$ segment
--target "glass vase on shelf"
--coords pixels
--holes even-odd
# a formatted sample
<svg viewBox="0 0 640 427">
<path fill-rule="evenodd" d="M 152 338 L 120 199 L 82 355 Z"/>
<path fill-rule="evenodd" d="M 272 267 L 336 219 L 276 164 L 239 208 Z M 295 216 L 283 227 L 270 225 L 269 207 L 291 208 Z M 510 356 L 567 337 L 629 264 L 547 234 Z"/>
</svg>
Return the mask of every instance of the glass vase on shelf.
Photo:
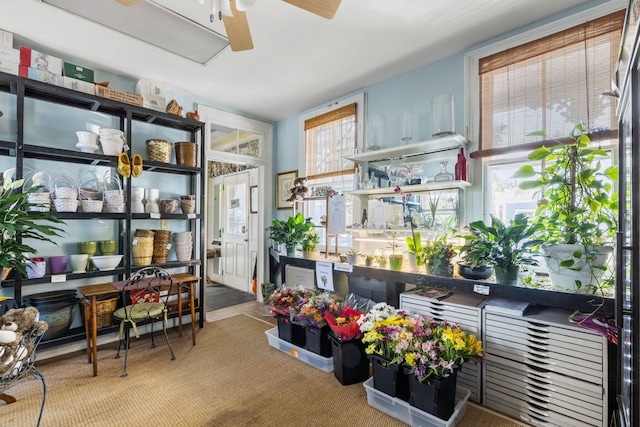
<svg viewBox="0 0 640 427">
<path fill-rule="evenodd" d="M 434 177 L 434 181 L 437 182 L 444 182 L 453 181 L 454 179 L 454 175 L 448 172 L 447 171 L 447 167 L 448 161 L 441 161 L 440 164 L 441 168 L 441 172 L 440 172 Z"/>
<path fill-rule="evenodd" d="M 387 174 L 390 182 L 393 187 L 405 185 L 409 180 L 411 173 L 411 169 L 407 165 L 403 158 L 393 158 L 391 162 L 387 169 Z"/>
</svg>

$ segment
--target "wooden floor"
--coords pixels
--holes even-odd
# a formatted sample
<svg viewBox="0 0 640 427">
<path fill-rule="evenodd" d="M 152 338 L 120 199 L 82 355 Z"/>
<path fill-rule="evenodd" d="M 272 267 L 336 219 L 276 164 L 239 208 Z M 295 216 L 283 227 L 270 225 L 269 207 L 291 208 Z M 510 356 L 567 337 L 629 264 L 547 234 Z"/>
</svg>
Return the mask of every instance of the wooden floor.
<svg viewBox="0 0 640 427">
<path fill-rule="evenodd" d="M 225 318 L 234 316 L 238 314 L 244 313 L 276 325 L 275 318 L 263 304 L 258 302 L 252 301 L 216 310 L 206 313 L 206 322 L 213 322 Z"/>
</svg>

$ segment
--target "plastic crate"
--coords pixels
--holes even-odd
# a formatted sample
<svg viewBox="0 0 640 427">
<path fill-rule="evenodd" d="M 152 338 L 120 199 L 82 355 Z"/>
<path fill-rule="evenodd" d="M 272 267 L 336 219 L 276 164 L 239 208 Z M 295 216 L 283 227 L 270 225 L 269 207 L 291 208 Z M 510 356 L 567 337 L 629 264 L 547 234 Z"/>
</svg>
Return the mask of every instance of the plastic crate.
<svg viewBox="0 0 640 427">
<path fill-rule="evenodd" d="M 457 387 L 456 392 L 456 404 L 453 415 L 447 420 L 443 420 L 433 415 L 429 414 L 410 405 L 406 402 L 400 399 L 392 397 L 378 390 L 373 387 L 373 377 L 363 383 L 366 390 L 368 403 L 371 406 L 413 427 L 452 427 L 457 425 L 462 419 L 466 412 L 466 405 L 470 395 L 470 391 L 461 387 Z"/>
<path fill-rule="evenodd" d="M 278 336 L 278 328 L 273 328 L 265 331 L 270 345 L 275 348 L 297 359 L 325 372 L 333 372 L 333 358 L 328 358 L 294 345 L 291 343 L 281 339 Z"/>
</svg>

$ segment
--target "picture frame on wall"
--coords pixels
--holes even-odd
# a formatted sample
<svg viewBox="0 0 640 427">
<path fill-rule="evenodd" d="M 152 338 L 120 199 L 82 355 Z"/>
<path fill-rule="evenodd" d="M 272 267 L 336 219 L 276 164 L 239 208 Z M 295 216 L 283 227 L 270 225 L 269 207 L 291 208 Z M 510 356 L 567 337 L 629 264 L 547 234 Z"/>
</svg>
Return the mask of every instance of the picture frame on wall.
<svg viewBox="0 0 640 427">
<path fill-rule="evenodd" d="M 255 186 L 251 186 L 250 189 L 250 213 L 258 213 L 258 187 L 257 185 Z"/>
<path fill-rule="evenodd" d="M 291 195 L 291 188 L 293 188 L 295 179 L 297 178 L 298 170 L 283 172 L 277 174 L 276 187 L 276 207 L 278 210 L 287 209 L 291 209 L 292 205 L 291 202 L 287 202 L 287 200 Z"/>
</svg>

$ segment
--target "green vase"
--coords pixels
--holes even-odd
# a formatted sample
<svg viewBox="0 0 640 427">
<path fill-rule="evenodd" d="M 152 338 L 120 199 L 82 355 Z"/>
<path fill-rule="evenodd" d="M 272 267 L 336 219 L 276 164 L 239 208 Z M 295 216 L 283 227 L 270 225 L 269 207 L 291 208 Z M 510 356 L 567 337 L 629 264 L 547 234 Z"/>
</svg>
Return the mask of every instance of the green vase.
<svg viewBox="0 0 640 427">
<path fill-rule="evenodd" d="M 511 266 L 504 268 L 499 266 L 495 266 L 496 281 L 498 284 L 514 286 L 517 285 L 518 281 L 519 266 Z"/>
<path fill-rule="evenodd" d="M 289 257 L 295 257 L 296 253 L 296 247 L 294 246 L 287 246 L 286 249 L 286 255 Z"/>
<path fill-rule="evenodd" d="M 389 255 L 389 266 L 391 270 L 398 271 L 402 270 L 403 258 L 404 260 L 403 255 L 399 254 L 395 254 L 397 255 Z"/>
</svg>

